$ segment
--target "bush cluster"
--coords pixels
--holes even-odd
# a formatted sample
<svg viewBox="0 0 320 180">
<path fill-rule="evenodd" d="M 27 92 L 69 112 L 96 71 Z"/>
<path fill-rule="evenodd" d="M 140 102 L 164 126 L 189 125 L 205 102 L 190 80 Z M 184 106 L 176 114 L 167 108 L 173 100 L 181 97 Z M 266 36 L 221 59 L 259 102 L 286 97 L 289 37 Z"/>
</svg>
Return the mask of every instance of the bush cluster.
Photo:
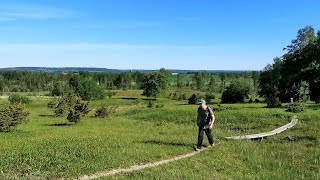
<svg viewBox="0 0 320 180">
<path fill-rule="evenodd" d="M 266 98 L 266 100 L 265 100 L 267 104 L 267 108 L 280 108 L 282 106 L 280 101 L 279 98 Z"/>
<path fill-rule="evenodd" d="M 182 101 L 187 99 L 186 96 L 187 95 L 183 93 L 183 94 L 175 92 L 173 93 L 172 93 L 169 95 L 170 99 L 175 100 Z"/>
<path fill-rule="evenodd" d="M 188 104 L 197 104 L 200 100 L 204 98 L 204 97 L 199 94 L 193 94 L 188 100 Z"/>
<path fill-rule="evenodd" d="M 73 92 L 69 90 L 69 92 L 64 94 L 56 103 L 56 101 L 52 101 L 48 103 L 48 107 L 54 109 L 54 113 L 56 117 L 61 116 L 67 114 L 67 120 L 70 122 L 78 123 L 80 121 L 81 117 L 83 117 L 89 113 L 90 111 L 89 107 L 89 103 L 88 101 L 84 101 Z"/>
<path fill-rule="evenodd" d="M 102 106 L 96 110 L 95 115 L 95 117 L 99 118 L 103 118 L 108 117 L 113 114 L 115 113 L 118 108 L 118 106 L 106 106 L 104 105 Z"/>
<path fill-rule="evenodd" d="M 230 84 L 223 93 L 221 98 L 222 102 L 220 103 L 243 103 L 246 97 L 247 98 L 249 94 L 249 88 L 240 83 L 235 82 L 235 83 Z"/>
<path fill-rule="evenodd" d="M 147 105 L 148 108 L 153 108 L 154 106 L 154 102 L 150 100 Z"/>
<path fill-rule="evenodd" d="M 29 112 L 26 109 L 24 105 L 19 104 L 15 104 L 3 109 L 0 109 L 0 132 L 7 132 L 13 130 L 17 125 L 22 123 L 27 122 L 27 117 L 29 116 Z"/>
<path fill-rule="evenodd" d="M 298 103 L 289 104 L 287 107 L 287 111 L 286 109 L 287 112 L 291 112 L 295 113 L 304 111 L 305 109 L 305 105 L 301 103 L 298 102 Z"/>
<path fill-rule="evenodd" d="M 8 99 L 11 105 L 12 104 L 29 104 L 31 102 L 30 98 L 29 98 L 26 96 L 21 95 L 17 94 L 11 94 L 8 98 Z"/>
<path fill-rule="evenodd" d="M 89 102 L 78 99 L 74 105 L 69 108 L 69 112 L 67 118 L 68 121 L 71 122 L 77 123 L 80 122 L 81 117 L 83 117 L 87 115 L 90 111 L 89 106 Z"/>
</svg>

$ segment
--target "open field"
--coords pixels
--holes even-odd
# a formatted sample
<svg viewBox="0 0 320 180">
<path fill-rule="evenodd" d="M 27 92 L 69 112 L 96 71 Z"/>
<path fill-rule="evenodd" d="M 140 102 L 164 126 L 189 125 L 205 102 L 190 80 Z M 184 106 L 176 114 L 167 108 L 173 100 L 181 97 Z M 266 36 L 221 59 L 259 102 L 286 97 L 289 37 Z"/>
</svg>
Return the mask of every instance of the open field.
<svg viewBox="0 0 320 180">
<path fill-rule="evenodd" d="M 52 117 L 52 111 L 46 107 L 50 98 L 38 97 L 32 97 L 33 101 L 27 107 L 31 113 L 28 123 L 18 126 L 17 130 L 9 133 L 0 133 L 0 179 L 44 179 L 73 178 L 103 170 L 129 166 L 163 159 L 191 152 L 196 141 L 197 129 L 195 125 L 196 111 L 197 106 L 187 105 L 187 101 L 177 101 L 160 98 L 155 104 L 164 104 L 164 108 L 146 108 L 147 100 L 141 100 L 141 91 L 118 91 L 112 99 L 94 101 L 90 103 L 90 108 L 95 109 L 102 104 L 113 105 L 118 105 L 120 109 L 112 116 L 105 119 L 93 118 L 93 112 L 76 125 L 71 124 L 64 118 L 58 118 Z M 262 141 L 225 141 L 223 137 L 234 135 L 248 134 L 272 130 L 287 123 L 294 114 L 286 112 L 284 108 L 269 109 L 265 108 L 265 104 L 224 104 L 220 111 L 215 111 L 216 123 L 213 133 L 215 138 L 219 145 L 193 157 L 150 169 L 108 177 L 100 179 L 238 179 L 320 179 L 320 157 L 319 134 L 320 106 L 315 104 L 308 104 L 308 109 L 299 114 L 299 124 L 290 130 L 278 135 L 270 137 Z M 289 136 L 297 136 L 299 140 L 292 142 L 285 138 Z M 8 105 L 7 99 L 0 99 L 0 107 Z M 212 108 L 218 108 L 216 104 L 212 104 Z"/>
</svg>

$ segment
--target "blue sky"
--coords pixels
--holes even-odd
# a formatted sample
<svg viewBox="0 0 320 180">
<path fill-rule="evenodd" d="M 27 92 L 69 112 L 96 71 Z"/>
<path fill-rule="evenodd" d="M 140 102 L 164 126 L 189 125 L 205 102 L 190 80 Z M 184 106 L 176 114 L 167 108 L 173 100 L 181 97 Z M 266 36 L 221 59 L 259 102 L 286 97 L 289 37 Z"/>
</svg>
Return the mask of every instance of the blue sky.
<svg viewBox="0 0 320 180">
<path fill-rule="evenodd" d="M 162 67 L 170 69 L 244 70 L 259 70 L 271 62 L 274 57 L 284 54 L 283 48 L 287 46 L 296 35 L 297 30 L 307 25 L 312 25 L 316 30 L 320 29 L 320 1 L 314 0 L 228 0 L 224 1 L 206 0 L 98 0 L 91 1 L 84 0 L 0 0 L 0 67 L 35 66 L 60 67 L 97 67 L 127 69 L 158 69 Z"/>
</svg>

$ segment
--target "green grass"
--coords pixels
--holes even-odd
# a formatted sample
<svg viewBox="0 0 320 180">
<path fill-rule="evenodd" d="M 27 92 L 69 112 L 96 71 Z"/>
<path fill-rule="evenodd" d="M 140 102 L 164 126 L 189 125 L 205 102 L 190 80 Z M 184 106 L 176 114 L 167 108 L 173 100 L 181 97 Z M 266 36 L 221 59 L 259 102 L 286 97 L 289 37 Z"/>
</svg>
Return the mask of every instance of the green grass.
<svg viewBox="0 0 320 180">
<path fill-rule="evenodd" d="M 90 103 L 90 108 L 95 109 L 102 104 L 119 106 L 118 111 L 111 117 L 105 119 L 93 118 L 91 113 L 78 124 L 74 125 L 69 124 L 65 118 L 54 118 L 50 116 L 52 112 L 46 106 L 49 98 L 37 97 L 27 106 L 31 113 L 28 123 L 20 125 L 17 130 L 9 133 L 0 133 L 0 179 L 37 179 L 74 178 L 99 171 L 159 160 L 191 152 L 196 140 L 197 130 L 195 123 L 197 105 L 186 105 L 188 101 L 173 101 L 162 97 L 155 102 L 165 104 L 164 108 L 146 108 L 147 101 L 122 99 L 131 97 L 142 98 L 141 91 L 118 91 L 113 99 L 95 101 Z M 154 168 L 100 179 L 241 179 L 319 179 L 320 169 L 319 126 L 320 114 L 319 105 L 309 104 L 308 110 L 299 114 L 300 123 L 290 130 L 262 141 L 227 141 L 222 138 L 231 135 L 247 134 L 271 130 L 288 122 L 292 114 L 285 112 L 284 108 L 274 109 L 264 108 L 265 104 L 237 104 L 233 105 L 222 105 L 224 110 L 216 112 L 216 123 L 213 135 L 220 144 L 209 150 L 190 158 Z M 295 142 L 290 142 L 284 137 L 293 135 L 301 137 Z M 0 99 L 0 108 L 9 105 L 6 100 Z"/>
</svg>

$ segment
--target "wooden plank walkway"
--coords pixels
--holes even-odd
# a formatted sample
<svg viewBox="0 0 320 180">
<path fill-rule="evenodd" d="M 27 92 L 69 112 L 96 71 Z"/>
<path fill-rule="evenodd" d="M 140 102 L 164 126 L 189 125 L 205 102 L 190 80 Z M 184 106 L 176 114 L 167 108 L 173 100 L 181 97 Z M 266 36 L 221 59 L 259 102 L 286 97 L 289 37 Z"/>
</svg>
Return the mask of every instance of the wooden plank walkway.
<svg viewBox="0 0 320 180">
<path fill-rule="evenodd" d="M 77 180 L 90 180 L 114 175 L 122 173 L 126 173 L 140 170 L 144 169 L 158 166 L 176 161 L 187 158 L 191 157 L 205 150 L 210 149 L 208 148 L 204 148 L 199 151 L 196 151 L 174 157 L 167 159 L 154 162 L 150 162 L 145 164 L 141 164 L 133 165 L 129 167 L 125 168 L 120 168 L 102 171 L 89 175 L 82 175 L 84 176 L 78 178 Z M 297 116 L 293 116 L 291 122 L 270 132 L 261 133 L 257 134 L 240 136 L 226 137 L 224 138 L 231 139 L 255 139 L 262 138 L 280 133 L 294 126 L 298 123 L 298 119 Z"/>
<path fill-rule="evenodd" d="M 296 115 L 294 115 L 291 120 L 291 122 L 287 124 L 272 131 L 260 133 L 259 134 L 245 135 L 237 136 L 227 137 L 224 138 L 228 139 L 233 139 L 237 140 L 246 139 L 262 139 L 266 137 L 274 135 L 282 132 L 293 127 L 294 126 L 298 123 L 298 119 Z"/>
<path fill-rule="evenodd" d="M 89 175 L 85 175 L 77 179 L 78 180 L 87 180 L 98 179 L 98 178 L 110 176 L 115 175 L 121 173 L 126 173 L 140 170 L 144 169 L 158 166 L 183 159 L 191 157 L 203 151 L 208 149 L 209 147 L 205 148 L 204 148 L 198 151 L 194 151 L 187 154 L 182 155 L 167 159 L 158 161 L 156 162 L 150 162 L 145 164 L 135 165 L 132 166 L 127 168 L 120 168 L 111 170 L 107 170 L 93 174 Z"/>
</svg>

